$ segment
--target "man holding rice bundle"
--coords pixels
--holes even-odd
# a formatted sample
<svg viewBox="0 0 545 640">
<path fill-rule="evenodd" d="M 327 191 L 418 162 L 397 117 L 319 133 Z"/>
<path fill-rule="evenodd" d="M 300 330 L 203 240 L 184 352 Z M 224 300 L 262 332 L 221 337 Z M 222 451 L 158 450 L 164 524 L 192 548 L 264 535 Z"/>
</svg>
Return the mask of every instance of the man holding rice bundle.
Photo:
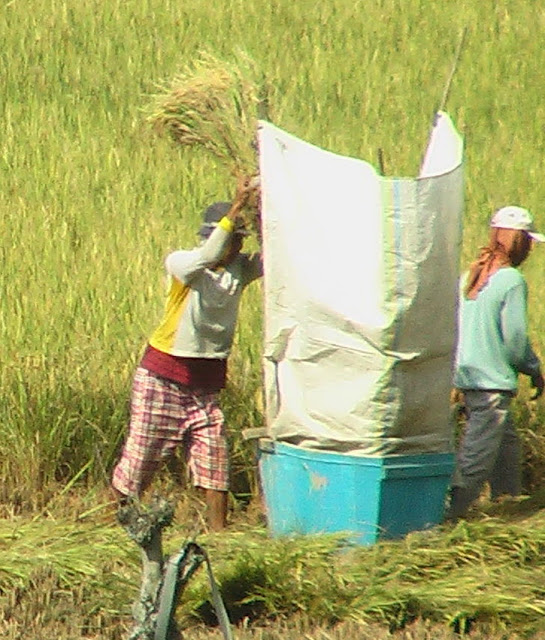
<svg viewBox="0 0 545 640">
<path fill-rule="evenodd" d="M 122 502 L 128 497 L 138 498 L 149 485 L 161 461 L 169 457 L 179 446 L 184 448 L 194 485 L 203 491 L 208 511 L 208 524 L 212 530 L 221 530 L 227 523 L 228 455 L 223 414 L 218 402 L 219 391 L 225 386 L 228 356 L 232 346 L 241 293 L 248 284 L 262 275 L 261 256 L 240 253 L 244 237 L 247 233 L 242 222 L 241 213 L 254 187 L 247 181 L 240 183 L 233 202 L 216 202 L 205 210 L 203 223 L 199 231 L 201 245 L 191 250 L 177 250 L 166 257 L 165 266 L 171 281 L 163 321 L 152 335 L 134 378 L 131 402 L 131 415 L 129 431 L 120 459 L 113 472 L 112 487 Z"/>
<path fill-rule="evenodd" d="M 510 411 L 511 402 L 517 391 L 519 373 L 528 375 L 535 390 L 533 400 L 543 394 L 544 384 L 540 362 L 529 342 L 527 328 L 527 283 L 517 267 L 529 256 L 533 242 L 545 242 L 545 236 L 535 232 L 531 215 L 526 209 L 516 206 L 507 206 L 498 210 L 492 217 L 489 245 L 481 249 L 479 256 L 471 265 L 462 282 L 459 322 L 459 332 L 454 381 L 455 387 L 463 393 L 467 420 L 466 427 L 460 447 L 451 492 L 451 501 L 448 518 L 454 520 L 465 516 L 470 506 L 478 497 L 485 482 L 489 481 L 492 499 L 505 495 L 518 495 L 520 491 L 520 454 L 519 441 Z"/>
</svg>

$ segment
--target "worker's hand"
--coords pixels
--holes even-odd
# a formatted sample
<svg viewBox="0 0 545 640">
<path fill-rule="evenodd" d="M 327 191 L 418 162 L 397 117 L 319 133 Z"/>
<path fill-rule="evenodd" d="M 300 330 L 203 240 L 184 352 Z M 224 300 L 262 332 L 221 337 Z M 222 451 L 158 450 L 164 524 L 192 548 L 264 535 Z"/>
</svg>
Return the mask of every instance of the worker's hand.
<svg viewBox="0 0 545 640">
<path fill-rule="evenodd" d="M 463 392 L 460 389 L 454 388 L 452 389 L 451 390 L 450 397 L 450 401 L 451 405 L 461 405 L 465 404 L 465 400 Z"/>
<path fill-rule="evenodd" d="M 531 384 L 535 391 L 531 399 L 534 400 L 538 399 L 543 393 L 545 386 L 545 382 L 543 377 L 541 373 L 538 374 L 531 377 Z"/>
<path fill-rule="evenodd" d="M 231 208 L 227 215 L 232 220 L 236 219 L 247 203 L 251 192 L 254 188 L 251 184 L 251 179 L 247 177 L 241 177 L 238 181 L 235 195 L 233 199 Z"/>
<path fill-rule="evenodd" d="M 457 419 L 467 418 L 467 412 L 465 402 L 465 397 L 463 392 L 459 389 L 453 388 L 450 395 L 450 401 L 453 414 Z"/>
</svg>

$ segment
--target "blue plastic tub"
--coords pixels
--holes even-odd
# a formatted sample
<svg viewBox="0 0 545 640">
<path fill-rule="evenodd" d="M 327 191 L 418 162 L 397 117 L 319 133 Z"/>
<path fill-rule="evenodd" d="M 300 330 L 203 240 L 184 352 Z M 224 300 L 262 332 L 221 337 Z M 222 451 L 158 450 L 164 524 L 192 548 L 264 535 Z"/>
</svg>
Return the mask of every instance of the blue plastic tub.
<svg viewBox="0 0 545 640">
<path fill-rule="evenodd" d="M 412 531 L 426 529 L 440 523 L 443 519 L 445 499 L 454 465 L 454 454 L 395 455 L 379 458 L 358 456 L 307 449 L 283 443 L 261 439 L 259 449 L 259 464 L 261 480 L 267 510 L 268 526 L 273 536 L 345 531 L 354 534 L 351 538 L 358 544 L 372 544 L 379 539 L 399 538 Z"/>
</svg>

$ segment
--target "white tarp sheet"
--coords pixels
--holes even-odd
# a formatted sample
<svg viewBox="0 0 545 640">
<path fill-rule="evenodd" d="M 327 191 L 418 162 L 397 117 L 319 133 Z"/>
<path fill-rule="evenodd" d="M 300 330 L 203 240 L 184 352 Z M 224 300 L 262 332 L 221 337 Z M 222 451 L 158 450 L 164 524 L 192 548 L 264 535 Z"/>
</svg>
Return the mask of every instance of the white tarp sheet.
<svg viewBox="0 0 545 640">
<path fill-rule="evenodd" d="M 452 445 L 449 405 L 452 354 L 455 338 L 455 313 L 463 205 L 463 143 L 447 114 L 439 113 L 432 133 L 418 179 L 381 178 L 369 163 L 322 150 L 291 135 L 266 122 L 260 122 L 259 137 L 263 232 L 265 313 L 265 340 L 264 361 L 267 431 L 271 438 L 306 447 L 362 455 L 384 455 L 451 451 Z"/>
</svg>

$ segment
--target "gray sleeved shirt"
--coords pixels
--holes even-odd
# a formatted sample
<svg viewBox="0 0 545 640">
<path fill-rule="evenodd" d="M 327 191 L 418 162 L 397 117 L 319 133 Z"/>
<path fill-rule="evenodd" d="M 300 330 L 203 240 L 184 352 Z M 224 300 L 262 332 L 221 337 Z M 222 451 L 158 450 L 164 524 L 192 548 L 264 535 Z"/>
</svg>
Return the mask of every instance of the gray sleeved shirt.
<svg viewBox="0 0 545 640">
<path fill-rule="evenodd" d="M 228 246 L 231 233 L 219 225 L 204 244 L 194 249 L 175 251 L 166 258 L 165 267 L 171 279 L 163 321 L 150 338 L 150 344 L 157 349 L 175 356 L 206 358 L 226 358 L 232 346 L 241 293 L 248 284 L 262 275 L 262 263 L 260 255 L 239 254 L 231 263 L 223 267 L 214 268 Z"/>
</svg>

